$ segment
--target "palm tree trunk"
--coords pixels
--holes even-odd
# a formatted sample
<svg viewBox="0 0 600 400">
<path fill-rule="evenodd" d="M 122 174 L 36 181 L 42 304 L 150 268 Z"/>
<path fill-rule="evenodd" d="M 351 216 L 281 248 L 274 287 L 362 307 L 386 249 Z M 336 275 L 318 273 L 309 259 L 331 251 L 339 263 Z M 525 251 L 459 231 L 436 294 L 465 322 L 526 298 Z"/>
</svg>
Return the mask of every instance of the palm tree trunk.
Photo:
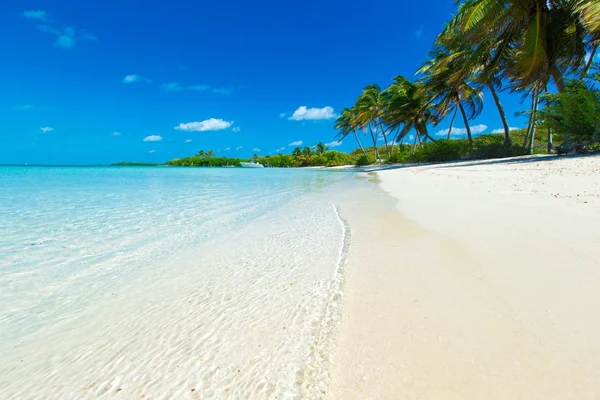
<svg viewBox="0 0 600 400">
<path fill-rule="evenodd" d="M 467 133 L 467 135 L 469 143 L 471 150 L 473 149 L 473 142 L 471 132 L 466 113 L 462 104 L 463 103 L 459 101 L 458 103 L 464 122 Z"/>
<path fill-rule="evenodd" d="M 582 80 L 586 77 L 589 70 L 594 61 L 595 56 L 597 51 L 600 44 L 600 42 L 596 44 L 593 47 L 590 57 L 583 70 L 580 76 L 580 80 Z"/>
<path fill-rule="evenodd" d="M 489 83 L 488 86 L 491 92 L 499 112 L 504 129 L 504 144 L 509 147 L 511 143 L 510 133 L 510 129 L 506 117 L 505 113 L 502 106 L 498 95 L 492 83 Z"/>
<path fill-rule="evenodd" d="M 558 68 L 555 62 L 554 62 L 549 66 L 549 71 L 553 78 L 556 86 L 559 92 L 564 92 L 565 90 L 565 86 L 563 76 L 559 69 Z"/>
<path fill-rule="evenodd" d="M 529 148 L 529 155 L 533 154 L 534 142 L 535 138 L 536 126 L 536 116 L 539 99 L 539 92 L 536 91 L 534 95 L 534 104 L 532 112 L 532 125 L 530 141 Z"/>
<path fill-rule="evenodd" d="M 417 144 L 419 137 L 419 133 L 417 132 L 415 132 L 415 139 L 412 152 L 414 153 L 415 149 L 416 151 Z"/>
<path fill-rule="evenodd" d="M 535 93 L 536 92 L 532 93 L 532 101 L 530 113 L 528 121 L 527 129 L 523 144 L 523 148 L 527 148 L 527 144 L 529 143 L 529 139 L 530 137 L 533 124 L 533 110 L 535 102 Z"/>
<path fill-rule="evenodd" d="M 376 138 L 373 133 L 372 129 L 369 125 L 369 130 L 373 143 L 375 155 L 378 162 L 381 163 L 381 160 L 377 146 L 377 143 Z"/>
<path fill-rule="evenodd" d="M 547 150 L 548 154 L 551 154 L 553 149 L 553 143 L 552 130 L 549 124 L 548 126 L 548 133 Z M 551 106 L 550 105 L 550 101 L 548 97 L 546 98 L 547 102 L 547 107 Z M 547 96 L 548 94 L 548 89 L 546 85 L 545 90 Z"/>
<path fill-rule="evenodd" d="M 356 140 L 364 156 L 367 157 L 367 154 L 361 143 L 358 135 L 356 129 L 353 129 L 353 132 Z"/>
<path fill-rule="evenodd" d="M 435 142 L 435 138 L 434 140 L 433 137 L 430 136 L 426 128 L 426 126 L 423 131 L 423 132 L 419 133 L 421 134 L 431 141 L 431 142 Z"/>
<path fill-rule="evenodd" d="M 387 154 L 389 159 L 391 156 L 390 150 L 388 142 L 386 133 L 381 123 L 379 124 L 379 128 L 381 131 L 382 136 L 383 136 Z"/>
<path fill-rule="evenodd" d="M 447 136 L 447 140 L 450 140 L 454 122 L 458 112 L 458 107 L 455 107 L 455 110 L 453 116 L 451 120 L 450 125 Z"/>
</svg>

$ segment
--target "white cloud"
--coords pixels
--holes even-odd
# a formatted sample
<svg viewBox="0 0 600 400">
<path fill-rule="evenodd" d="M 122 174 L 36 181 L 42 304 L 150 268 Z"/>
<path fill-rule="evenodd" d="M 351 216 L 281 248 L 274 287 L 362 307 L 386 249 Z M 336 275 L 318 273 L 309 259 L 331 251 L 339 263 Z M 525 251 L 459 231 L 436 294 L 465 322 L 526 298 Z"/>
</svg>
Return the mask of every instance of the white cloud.
<svg viewBox="0 0 600 400">
<path fill-rule="evenodd" d="M 145 142 L 155 142 L 162 141 L 163 139 L 161 136 L 157 135 L 151 135 L 146 137 L 142 140 Z"/>
<path fill-rule="evenodd" d="M 166 91 L 174 92 L 179 91 L 204 91 L 209 89 L 211 87 L 208 85 L 199 85 L 183 86 L 179 84 L 176 82 L 170 82 L 172 83 L 168 83 L 161 85 L 161 88 Z"/>
<path fill-rule="evenodd" d="M 228 95 L 232 93 L 233 91 L 233 89 L 231 88 L 224 87 L 220 88 L 216 88 L 212 89 L 212 92 L 217 94 Z"/>
<path fill-rule="evenodd" d="M 336 115 L 333 108 L 329 106 L 326 106 L 322 108 L 308 108 L 305 106 L 300 106 L 293 114 L 289 119 L 298 121 L 305 120 L 324 120 L 331 119 L 336 117 Z"/>
<path fill-rule="evenodd" d="M 150 80 L 138 74 L 130 74 L 128 75 L 127 75 L 123 78 L 122 83 L 128 84 L 138 82 L 150 82 Z"/>
<path fill-rule="evenodd" d="M 46 20 L 48 16 L 47 12 L 46 12 L 42 10 L 28 10 L 30 11 L 25 11 L 20 15 L 22 16 L 29 19 L 33 19 L 45 21 Z"/>
<path fill-rule="evenodd" d="M 262 150 L 259 148 L 254 148 L 253 147 L 252 152 L 259 152 Z"/>
<path fill-rule="evenodd" d="M 40 127 L 40 130 L 45 133 L 54 131 L 54 128 L 50 127 Z"/>
<path fill-rule="evenodd" d="M 68 49 L 72 48 L 77 42 L 82 41 L 90 41 L 97 40 L 96 36 L 85 31 L 84 30 L 77 32 L 71 27 L 67 27 L 62 30 L 54 28 L 50 26 L 46 25 L 39 25 L 38 29 L 43 32 L 49 33 L 58 37 L 55 42 L 56 46 Z"/>
<path fill-rule="evenodd" d="M 275 152 L 283 152 L 281 151 L 285 150 L 286 147 L 284 145 L 283 147 L 276 149 Z"/>
<path fill-rule="evenodd" d="M 287 116 L 287 113 L 280 113 L 279 116 L 281 118 L 283 118 Z"/>
<path fill-rule="evenodd" d="M 236 133 L 241 131 L 241 128 L 239 127 L 234 127 L 233 129 L 232 127 L 232 132 L 236 132 Z"/>
<path fill-rule="evenodd" d="M 243 146 L 237 146 L 235 150 L 237 151 L 243 148 Z"/>
<path fill-rule="evenodd" d="M 121 136 L 121 133 L 116 131 L 112 133 L 112 136 Z"/>
<path fill-rule="evenodd" d="M 192 139 L 189 139 L 185 140 L 185 143 L 191 143 L 192 141 Z"/>
<path fill-rule="evenodd" d="M 495 129 L 491 132 L 494 134 L 497 134 L 504 133 L 504 128 L 500 128 L 499 129 Z M 520 129 L 521 128 L 513 127 L 509 127 L 509 131 L 512 131 Z"/>
<path fill-rule="evenodd" d="M 227 147 L 223 150 L 227 151 L 230 151 L 230 147 Z"/>
<path fill-rule="evenodd" d="M 470 127 L 471 131 L 471 134 L 474 135 L 480 134 L 487 130 L 488 126 L 483 124 L 478 124 L 480 125 L 475 125 Z M 451 134 L 452 135 L 460 136 L 462 135 L 466 135 L 467 132 L 466 128 L 453 128 Z M 444 129 L 435 133 L 435 137 L 436 136 L 440 137 L 447 136 L 449 129 Z"/>
<path fill-rule="evenodd" d="M 342 141 L 335 141 L 327 143 L 326 142 L 326 146 L 330 148 L 333 148 L 338 147 L 342 145 Z"/>
<path fill-rule="evenodd" d="M 300 141 L 296 141 L 289 143 L 289 145 L 287 146 L 294 147 L 295 147 L 303 145 L 303 141 L 299 140 Z"/>
<path fill-rule="evenodd" d="M 190 132 L 195 131 L 199 132 L 206 131 L 216 131 L 226 129 L 230 127 L 233 123 L 233 121 L 225 121 L 221 119 L 210 118 L 210 119 L 199 122 L 180 123 L 178 126 L 174 127 L 175 130 L 178 130 Z"/>
<path fill-rule="evenodd" d="M 17 111 L 28 111 L 33 109 L 34 108 L 32 105 L 28 104 L 23 104 L 21 105 L 17 105 L 13 108 Z"/>
<path fill-rule="evenodd" d="M 149 150 L 150 155 L 151 154 L 156 152 L 156 150 Z"/>
</svg>

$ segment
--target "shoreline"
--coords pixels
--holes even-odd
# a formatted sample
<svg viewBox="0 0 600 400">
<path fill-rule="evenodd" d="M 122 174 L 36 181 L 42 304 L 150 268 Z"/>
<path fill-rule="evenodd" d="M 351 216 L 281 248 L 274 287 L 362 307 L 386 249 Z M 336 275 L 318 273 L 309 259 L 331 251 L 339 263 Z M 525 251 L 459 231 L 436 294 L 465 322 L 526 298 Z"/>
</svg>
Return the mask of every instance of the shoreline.
<svg viewBox="0 0 600 400">
<path fill-rule="evenodd" d="M 370 204 L 353 204 L 346 216 L 351 226 L 353 241 L 348 259 L 342 321 L 332 364 L 332 382 L 328 397 L 350 399 L 448 399 L 565 398 L 594 399 L 600 392 L 600 347 L 596 338 L 600 325 L 598 290 L 600 286 L 600 253 L 596 241 L 600 234 L 600 157 L 584 157 L 511 159 L 415 166 L 376 172 L 381 190 Z"/>
</svg>

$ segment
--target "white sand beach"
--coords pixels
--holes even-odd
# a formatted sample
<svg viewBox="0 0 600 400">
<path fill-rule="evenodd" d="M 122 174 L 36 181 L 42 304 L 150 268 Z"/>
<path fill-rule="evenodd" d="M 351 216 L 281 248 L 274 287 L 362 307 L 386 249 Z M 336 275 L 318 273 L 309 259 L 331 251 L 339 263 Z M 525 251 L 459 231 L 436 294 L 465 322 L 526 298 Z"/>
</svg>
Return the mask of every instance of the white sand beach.
<svg viewBox="0 0 600 400">
<path fill-rule="evenodd" d="M 377 173 L 383 193 L 377 194 L 377 203 L 361 204 L 359 199 L 347 206 L 346 215 L 352 230 L 352 244 L 347 266 L 343 316 L 332 368 L 330 399 L 599 399 L 600 392 L 600 156 L 566 158 L 542 157 L 432 165 L 385 170 Z"/>
</svg>

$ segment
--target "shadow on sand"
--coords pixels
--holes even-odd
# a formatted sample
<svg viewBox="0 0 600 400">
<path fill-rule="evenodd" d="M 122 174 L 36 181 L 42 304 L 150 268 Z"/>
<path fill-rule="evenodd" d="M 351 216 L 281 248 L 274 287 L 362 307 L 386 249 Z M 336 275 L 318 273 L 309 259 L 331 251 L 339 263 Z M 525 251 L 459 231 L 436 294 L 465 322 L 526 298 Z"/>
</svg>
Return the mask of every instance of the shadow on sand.
<svg viewBox="0 0 600 400">
<path fill-rule="evenodd" d="M 516 164 L 540 162 L 552 161 L 558 159 L 573 158 L 596 157 L 600 156 L 600 154 L 575 154 L 571 155 L 535 155 L 514 157 L 497 159 L 479 160 L 464 160 L 433 163 L 397 164 L 387 165 L 372 165 L 364 167 L 357 167 L 353 170 L 364 172 L 373 172 L 398 169 L 421 167 L 425 167 L 429 166 L 439 168 L 449 168 L 464 167 L 482 165 L 509 164 Z"/>
</svg>

